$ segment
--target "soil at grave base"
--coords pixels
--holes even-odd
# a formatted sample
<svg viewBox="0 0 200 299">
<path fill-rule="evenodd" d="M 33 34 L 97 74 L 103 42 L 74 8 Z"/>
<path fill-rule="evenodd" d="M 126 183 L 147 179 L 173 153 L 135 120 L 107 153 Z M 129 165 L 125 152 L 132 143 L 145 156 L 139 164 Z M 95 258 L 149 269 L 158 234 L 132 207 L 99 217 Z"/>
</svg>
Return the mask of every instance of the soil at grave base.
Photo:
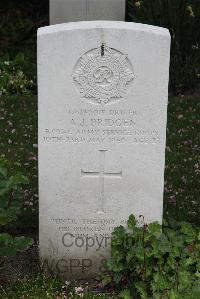
<svg viewBox="0 0 200 299">
<path fill-rule="evenodd" d="M 34 276 L 38 274 L 40 270 L 39 267 L 39 254 L 38 245 L 39 244 L 35 243 L 26 250 L 24 251 L 18 252 L 15 257 L 11 257 L 6 259 L 3 269 L 1 270 L 0 277 L 0 285 L 5 285 L 8 283 L 13 283 L 22 278 L 26 276 L 29 277 Z"/>
<path fill-rule="evenodd" d="M 26 250 L 17 253 L 15 257 L 9 258 L 5 261 L 4 267 L 0 274 L 0 285 L 5 286 L 11 284 L 13 284 L 19 280 L 25 277 L 30 278 L 36 277 L 40 272 L 41 274 L 41 269 L 39 263 L 39 253 L 38 242 L 36 242 Z M 104 287 L 100 281 L 100 280 L 96 279 L 84 280 L 82 279 L 75 282 L 74 281 L 74 285 L 81 286 L 85 289 L 88 288 L 92 293 L 97 294 L 101 293 L 110 296 L 114 295 L 114 291 L 113 287 Z"/>
</svg>

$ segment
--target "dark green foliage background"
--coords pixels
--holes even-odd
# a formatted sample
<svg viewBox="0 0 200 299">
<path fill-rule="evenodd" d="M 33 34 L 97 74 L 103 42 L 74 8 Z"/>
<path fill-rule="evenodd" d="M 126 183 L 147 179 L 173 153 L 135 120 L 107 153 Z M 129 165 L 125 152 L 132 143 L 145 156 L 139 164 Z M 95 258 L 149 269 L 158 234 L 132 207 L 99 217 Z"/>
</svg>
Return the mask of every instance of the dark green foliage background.
<svg viewBox="0 0 200 299">
<path fill-rule="evenodd" d="M 193 90 L 200 81 L 200 0 L 144 0 L 140 1 L 136 0 L 127 0 L 127 20 L 168 28 L 171 34 L 171 54 L 170 77 L 170 90 L 177 94 L 182 92 L 187 89 Z M 138 2 L 140 6 L 137 7 Z M 191 12 L 189 7 L 193 10 Z"/>
</svg>

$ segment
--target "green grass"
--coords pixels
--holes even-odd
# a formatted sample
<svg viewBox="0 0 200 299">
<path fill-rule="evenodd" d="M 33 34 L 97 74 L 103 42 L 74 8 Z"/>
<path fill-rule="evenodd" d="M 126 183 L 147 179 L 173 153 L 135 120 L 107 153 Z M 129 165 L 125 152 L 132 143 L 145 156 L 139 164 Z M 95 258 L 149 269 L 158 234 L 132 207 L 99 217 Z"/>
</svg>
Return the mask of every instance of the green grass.
<svg viewBox="0 0 200 299">
<path fill-rule="evenodd" d="M 185 220 L 200 225 L 200 203 L 199 199 L 200 189 L 200 149 L 199 145 L 200 139 L 199 127 L 200 121 L 200 97 L 185 97 L 169 98 L 168 114 L 167 135 L 165 181 L 164 206 L 164 216 L 175 218 L 178 220 Z"/>
<path fill-rule="evenodd" d="M 93 292 L 89 291 L 87 285 L 82 285 L 78 283 L 74 284 L 67 284 L 59 278 L 50 278 L 52 277 L 46 278 L 45 276 L 39 275 L 38 277 L 30 279 L 25 279 L 17 281 L 15 284 L 9 285 L 6 288 L 0 287 L 0 298 L 3 299 L 66 299 L 64 298 L 71 299 L 77 299 L 81 298 L 88 299 L 106 299 L 113 298 L 117 299 L 117 296 L 113 297 L 98 293 L 95 289 Z M 80 294 L 76 288 L 78 288 L 81 287 L 82 289 Z M 83 294 L 83 296 L 80 295 Z"/>
</svg>

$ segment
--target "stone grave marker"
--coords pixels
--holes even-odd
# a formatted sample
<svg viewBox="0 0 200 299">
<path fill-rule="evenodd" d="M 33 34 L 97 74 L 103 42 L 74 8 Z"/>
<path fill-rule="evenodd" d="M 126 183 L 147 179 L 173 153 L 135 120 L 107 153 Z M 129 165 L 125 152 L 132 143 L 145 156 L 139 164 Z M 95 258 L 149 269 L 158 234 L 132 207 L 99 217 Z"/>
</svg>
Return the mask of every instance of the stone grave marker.
<svg viewBox="0 0 200 299">
<path fill-rule="evenodd" d="M 50 0 L 50 24 L 57 24 L 61 23 L 77 21 L 102 20 L 106 20 L 125 21 L 125 10 L 126 0 Z"/>
<path fill-rule="evenodd" d="M 168 90 L 168 80 L 170 45 L 170 36 L 167 29 L 141 24 L 120 22 L 95 21 L 64 24 L 40 28 L 38 34 L 38 74 L 39 96 L 39 191 L 40 213 L 40 255 L 44 264 L 70 279 L 92 277 L 104 270 L 105 259 L 109 256 L 111 233 L 115 226 L 126 224 L 128 216 L 133 213 L 137 217 L 142 214 L 146 222 L 157 221 L 162 222 L 164 172 Z"/>
</svg>

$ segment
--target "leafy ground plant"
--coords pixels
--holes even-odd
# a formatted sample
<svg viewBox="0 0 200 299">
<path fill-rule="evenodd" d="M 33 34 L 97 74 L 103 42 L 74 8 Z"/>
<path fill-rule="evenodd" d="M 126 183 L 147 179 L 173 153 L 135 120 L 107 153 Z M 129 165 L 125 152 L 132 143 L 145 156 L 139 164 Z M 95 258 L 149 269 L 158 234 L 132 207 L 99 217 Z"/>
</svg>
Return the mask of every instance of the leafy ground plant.
<svg viewBox="0 0 200 299">
<path fill-rule="evenodd" d="M 36 84 L 35 82 L 37 77 L 32 74 L 35 72 L 35 64 L 31 63 L 25 59 L 25 57 L 22 53 L 18 53 L 14 59 L 15 60 L 10 60 L 8 55 L 6 55 L 1 59 L 0 60 L 0 96 L 4 94 L 27 94 L 34 90 Z"/>
<path fill-rule="evenodd" d="M 179 223 L 173 223 L 173 227 L 166 223 L 162 226 L 156 222 L 147 225 L 142 221 L 139 226 L 132 214 L 128 220 L 128 228 L 121 226 L 116 228 L 112 235 L 111 258 L 108 262 L 108 268 L 111 274 L 104 278 L 106 283 L 113 283 L 120 291 L 123 285 L 124 289 L 120 294 L 121 298 L 128 299 L 134 298 L 177 299 L 200 298 L 200 232 L 199 228 L 195 227 L 190 224 L 185 222 Z"/>
<path fill-rule="evenodd" d="M 17 218 L 20 214 L 23 204 L 23 200 L 21 186 L 28 183 L 28 179 L 19 173 L 13 175 L 9 175 L 8 170 L 8 164 L 10 163 L 3 158 L 0 158 L 0 267 L 4 262 L 6 257 L 10 256 L 14 256 L 18 250 L 22 250 L 32 243 L 32 238 L 25 238 L 24 236 L 14 237 L 9 234 L 4 232 L 4 228 L 8 225 L 12 224 L 16 222 Z"/>
<path fill-rule="evenodd" d="M 37 97 L 32 95 L 11 95 L 7 94 L 0 97 L 0 154 L 12 162 L 12 174 L 14 174 L 20 170 L 28 178 L 30 183 L 24 189 L 23 201 L 24 203 L 23 210 L 18 223 L 21 227 L 23 232 L 26 230 L 34 230 L 38 223 L 37 213 L 38 207 L 38 178 L 37 155 Z"/>
</svg>

